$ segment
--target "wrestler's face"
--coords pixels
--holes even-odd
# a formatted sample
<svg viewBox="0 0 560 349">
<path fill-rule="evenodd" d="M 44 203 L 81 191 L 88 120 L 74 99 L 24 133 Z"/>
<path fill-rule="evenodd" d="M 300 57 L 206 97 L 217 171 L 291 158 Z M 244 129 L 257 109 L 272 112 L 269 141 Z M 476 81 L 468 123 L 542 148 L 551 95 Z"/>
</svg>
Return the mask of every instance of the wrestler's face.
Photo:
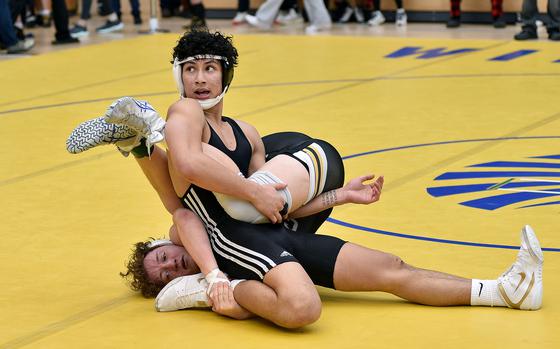
<svg viewBox="0 0 560 349">
<path fill-rule="evenodd" d="M 156 284 L 165 284 L 177 277 L 195 274 L 200 272 L 200 270 L 192 258 L 182 246 L 170 245 L 166 245 L 157 248 L 149 252 L 144 259 L 144 267 L 149 279 Z"/>
<path fill-rule="evenodd" d="M 222 67 L 219 61 L 214 59 L 200 59 L 184 63 L 182 70 L 182 77 L 187 97 L 202 100 L 218 97 L 222 91 Z"/>
</svg>

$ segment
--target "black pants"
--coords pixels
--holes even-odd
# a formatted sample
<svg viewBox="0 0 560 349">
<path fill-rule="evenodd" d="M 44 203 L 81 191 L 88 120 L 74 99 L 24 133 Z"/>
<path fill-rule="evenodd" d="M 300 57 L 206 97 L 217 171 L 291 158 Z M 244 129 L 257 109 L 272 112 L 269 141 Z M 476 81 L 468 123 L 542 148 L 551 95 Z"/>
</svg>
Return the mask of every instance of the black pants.
<svg viewBox="0 0 560 349">
<path fill-rule="evenodd" d="M 64 40 L 70 38 L 69 27 L 69 19 L 68 12 L 65 0 L 52 0 L 52 15 L 56 31 L 55 36 L 56 40 Z"/>
</svg>

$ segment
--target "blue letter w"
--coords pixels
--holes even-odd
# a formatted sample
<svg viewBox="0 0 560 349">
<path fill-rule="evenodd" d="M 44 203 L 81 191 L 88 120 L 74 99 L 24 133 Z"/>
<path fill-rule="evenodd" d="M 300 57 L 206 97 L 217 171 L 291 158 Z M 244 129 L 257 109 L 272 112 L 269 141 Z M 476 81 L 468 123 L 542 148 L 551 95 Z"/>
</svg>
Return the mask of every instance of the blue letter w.
<svg viewBox="0 0 560 349">
<path fill-rule="evenodd" d="M 404 47 L 386 56 L 386 58 L 397 58 L 414 55 L 419 55 L 416 59 L 427 59 L 458 54 L 469 52 L 477 51 L 479 49 L 471 48 L 467 48 L 445 51 L 446 48 L 438 48 L 421 51 L 422 47 Z"/>
</svg>

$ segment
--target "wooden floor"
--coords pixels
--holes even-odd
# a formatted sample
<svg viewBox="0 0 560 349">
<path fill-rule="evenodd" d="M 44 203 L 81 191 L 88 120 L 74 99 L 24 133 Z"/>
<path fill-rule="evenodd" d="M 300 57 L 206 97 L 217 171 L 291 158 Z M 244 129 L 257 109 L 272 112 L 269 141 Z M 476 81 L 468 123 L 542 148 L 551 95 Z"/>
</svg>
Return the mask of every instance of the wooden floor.
<svg viewBox="0 0 560 349">
<path fill-rule="evenodd" d="M 490 25 L 481 25 L 465 24 L 457 29 L 447 29 L 443 23 L 410 23 L 405 27 L 397 27 L 391 22 L 378 27 L 372 27 L 362 24 L 350 23 L 348 24 L 335 24 L 331 30 L 317 34 L 318 36 L 340 35 L 378 37 L 446 38 L 453 39 L 485 39 L 510 40 L 520 29 L 520 25 L 511 25 L 504 29 L 495 29 Z M 36 47 L 27 54 L 19 55 L 0 55 L 0 60 L 11 59 L 23 56 L 34 55 L 42 53 L 68 49 L 74 47 L 119 40 L 146 35 L 138 33 L 148 31 L 148 20 L 144 17 L 144 24 L 139 26 L 133 24 L 130 16 L 124 15 L 123 20 L 125 27 L 122 32 L 106 34 L 95 34 L 95 28 L 105 23 L 103 18 L 94 17 L 89 21 L 88 28 L 90 32 L 89 36 L 81 39 L 81 44 L 54 46 L 50 42 L 54 39 L 54 28 L 41 28 L 27 29 L 26 32 L 33 33 L 36 39 Z M 210 29 L 222 30 L 235 34 L 263 33 L 260 31 L 245 24 L 233 26 L 230 20 L 208 20 Z M 181 34 L 184 25 L 190 23 L 189 19 L 175 17 L 168 19 L 159 19 L 159 28 Z M 287 26 L 275 26 L 273 30 L 265 33 L 283 35 L 304 35 L 304 24 L 295 24 Z M 546 35 L 545 28 L 540 28 L 540 35 L 545 41 Z M 77 17 L 70 17 L 70 23 L 77 21 Z"/>
<path fill-rule="evenodd" d="M 137 35 L 129 25 L 124 33 L 103 37 L 93 35 L 82 44 L 55 49 L 46 43 L 52 36 L 37 34 L 39 45 L 28 55 L 0 58 L 0 154 L 4 164 L 0 169 L 2 248 L 0 252 L 0 348 L 151 348 L 155 347 L 306 348 L 560 348 L 560 305 L 555 296 L 560 293 L 559 194 L 535 195 L 527 190 L 559 191 L 558 184 L 525 187 L 521 181 L 514 187 L 525 192 L 489 191 L 479 189 L 515 176 L 560 181 L 560 109 L 557 102 L 560 89 L 560 52 L 558 44 L 543 39 L 535 42 L 515 42 L 511 38 L 518 28 L 499 30 L 484 26 L 467 26 L 451 31 L 440 25 L 412 24 L 400 31 L 391 24 L 375 29 L 351 24 L 314 37 L 303 35 L 303 29 L 284 28 L 271 35 L 213 20 L 211 26 L 232 32 L 241 57 L 232 86 L 225 99 L 225 114 L 253 123 L 262 134 L 293 129 L 331 141 L 345 158 L 347 179 L 368 172 L 387 176 L 383 199 L 374 205 L 339 207 L 320 231 L 372 248 L 392 252 L 413 265 L 481 279 L 497 278 L 515 259 L 521 226 L 532 224 L 545 250 L 543 309 L 533 312 L 481 307 L 438 308 L 415 305 L 381 293 L 343 293 L 320 288 L 324 309 L 320 321 L 299 331 L 285 331 L 261 320 L 233 321 L 206 311 L 155 312 L 152 302 L 129 291 L 119 277 L 132 244 L 149 236 L 164 236 L 171 220 L 132 159 L 123 157 L 111 146 L 97 148 L 78 156 L 65 153 L 65 138 L 78 123 L 103 114 L 107 106 L 119 96 L 130 95 L 150 101 L 162 114 L 177 97 L 169 63 L 181 21 L 161 23 L 175 30 L 171 34 Z"/>
</svg>

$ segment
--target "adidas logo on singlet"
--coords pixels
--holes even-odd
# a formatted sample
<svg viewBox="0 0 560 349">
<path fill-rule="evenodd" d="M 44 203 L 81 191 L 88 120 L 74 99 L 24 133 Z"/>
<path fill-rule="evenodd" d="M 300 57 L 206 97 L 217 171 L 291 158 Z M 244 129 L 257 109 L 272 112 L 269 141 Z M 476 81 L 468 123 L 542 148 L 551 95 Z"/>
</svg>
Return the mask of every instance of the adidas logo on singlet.
<svg viewBox="0 0 560 349">
<path fill-rule="evenodd" d="M 292 256 L 292 254 L 288 253 L 290 252 L 284 251 L 280 254 L 280 257 L 285 257 Z"/>
</svg>

